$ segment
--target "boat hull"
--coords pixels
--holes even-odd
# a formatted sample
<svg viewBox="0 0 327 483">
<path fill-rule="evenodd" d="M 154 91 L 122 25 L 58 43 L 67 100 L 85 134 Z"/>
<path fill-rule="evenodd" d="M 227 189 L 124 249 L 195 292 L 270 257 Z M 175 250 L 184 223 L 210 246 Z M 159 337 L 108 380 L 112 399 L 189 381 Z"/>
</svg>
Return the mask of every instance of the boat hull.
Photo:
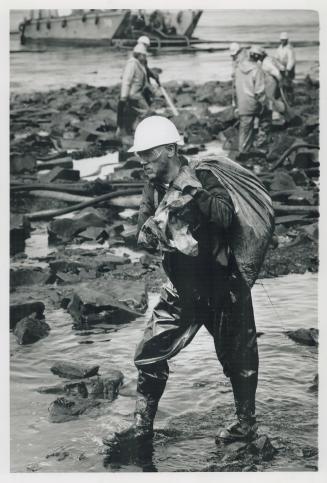
<svg viewBox="0 0 327 483">
<path fill-rule="evenodd" d="M 110 42 L 113 37 L 119 34 L 124 22 L 129 14 L 128 10 L 124 11 L 120 10 L 119 12 L 115 12 L 100 14 L 90 13 L 83 15 L 74 15 L 62 17 L 35 19 L 25 22 L 22 27 L 22 42 L 34 41 L 38 41 L 54 43 L 82 43 L 86 44 L 93 43 L 105 43 Z"/>
</svg>

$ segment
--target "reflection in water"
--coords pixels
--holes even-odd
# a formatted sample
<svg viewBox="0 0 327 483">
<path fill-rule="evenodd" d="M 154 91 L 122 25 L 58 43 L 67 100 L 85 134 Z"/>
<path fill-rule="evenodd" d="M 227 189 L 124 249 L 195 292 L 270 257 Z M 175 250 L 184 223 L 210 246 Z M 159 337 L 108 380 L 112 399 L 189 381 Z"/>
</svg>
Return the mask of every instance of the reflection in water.
<svg viewBox="0 0 327 483">
<path fill-rule="evenodd" d="M 128 440 L 117 446 L 111 450 L 107 449 L 109 454 L 104 458 L 103 464 L 105 468 L 109 468 L 113 471 L 120 469 L 127 466 L 134 465 L 142 469 L 143 472 L 156 472 L 158 471 L 153 461 L 154 451 L 153 439 L 150 438 L 145 440 Z"/>
</svg>

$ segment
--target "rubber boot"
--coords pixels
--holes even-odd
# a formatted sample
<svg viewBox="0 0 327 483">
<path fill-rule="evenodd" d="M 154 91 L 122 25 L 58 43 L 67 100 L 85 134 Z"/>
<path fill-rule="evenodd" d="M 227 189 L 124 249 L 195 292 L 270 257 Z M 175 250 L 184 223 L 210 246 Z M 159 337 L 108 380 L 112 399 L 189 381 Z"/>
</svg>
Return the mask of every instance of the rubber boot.
<svg viewBox="0 0 327 483">
<path fill-rule="evenodd" d="M 253 371 L 249 371 L 252 375 L 244 377 L 231 378 L 232 385 L 233 389 L 237 420 L 226 428 L 220 429 L 216 437 L 216 443 L 218 444 L 222 443 L 226 444 L 238 441 L 250 442 L 257 438 L 257 427 L 255 413 L 255 395 L 257 384 L 257 373 Z"/>
<path fill-rule="evenodd" d="M 120 432 L 116 432 L 107 437 L 103 438 L 103 444 L 104 444 L 112 449 L 116 449 L 121 443 L 128 442 L 140 442 L 153 438 L 153 424 L 159 401 L 150 397 L 147 397 L 138 393 L 134 415 L 134 421 L 130 427 Z"/>
</svg>

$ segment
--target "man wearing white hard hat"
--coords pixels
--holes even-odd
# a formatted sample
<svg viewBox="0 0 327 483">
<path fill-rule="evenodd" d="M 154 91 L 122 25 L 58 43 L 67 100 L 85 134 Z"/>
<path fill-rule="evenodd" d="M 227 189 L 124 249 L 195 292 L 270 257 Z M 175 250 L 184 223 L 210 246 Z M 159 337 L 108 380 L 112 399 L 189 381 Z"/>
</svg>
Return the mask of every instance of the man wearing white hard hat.
<svg viewBox="0 0 327 483">
<path fill-rule="evenodd" d="M 151 69 L 148 67 L 148 63 L 146 58 L 145 64 L 149 86 L 150 86 L 150 80 L 151 78 L 155 80 L 158 86 L 160 86 L 160 82 L 159 75 Z M 137 43 L 145 46 L 146 50 L 150 47 L 151 43 L 150 38 L 144 35 L 138 38 Z M 151 89 L 148 95 L 148 101 L 151 101 Z"/>
<path fill-rule="evenodd" d="M 259 60 L 265 77 L 265 90 L 267 101 L 267 105 L 268 109 L 271 113 L 272 119 L 276 120 L 280 118 L 279 114 L 284 112 L 285 108 L 280 95 L 279 88 L 282 82 L 282 76 L 281 72 L 283 68 L 282 64 L 275 58 L 267 54 L 267 53 L 262 47 L 260 58 Z"/>
<path fill-rule="evenodd" d="M 280 44 L 276 51 L 275 56 L 277 60 L 281 63 L 282 67 L 282 73 L 284 77 L 286 90 L 288 94 L 291 102 L 293 99 L 294 94 L 293 89 L 293 80 L 295 77 L 295 73 L 296 59 L 294 50 L 292 46 L 289 42 L 289 38 L 287 32 L 282 32 L 280 35 Z"/>
<path fill-rule="evenodd" d="M 153 436 L 153 424 L 159 401 L 164 391 L 169 373 L 168 360 L 189 344 L 203 323 L 214 338 L 217 356 L 222 365 L 225 375 L 231 379 L 238 421 L 217 433 L 216 442 L 225 443 L 240 440 L 250 440 L 256 438 L 255 407 L 255 397 L 258 374 L 258 356 L 255 324 L 250 289 L 238 268 L 231 246 L 231 228 L 234 224 L 236 213 L 230 193 L 213 173 L 205 169 L 191 169 L 187 159 L 179 154 L 178 145 L 183 143 L 174 124 L 163 116 L 151 116 L 140 122 L 136 128 L 133 146 L 128 150 L 137 154 L 143 166 L 146 177 L 139 213 L 138 232 L 142 233 L 150 219 L 166 204 L 165 195 L 174 191 L 181 197 L 187 196 L 189 204 L 183 208 L 183 217 L 189 220 L 189 228 L 198 245 L 197 256 L 189 256 L 177 250 L 163 251 L 163 267 L 170 281 L 162 289 L 160 300 L 154 309 L 151 318 L 146 326 L 143 338 L 136 348 L 134 361 L 138 371 L 136 402 L 133 425 L 128 429 L 104 438 L 103 443 L 110 447 L 134 438 L 142 441 Z M 246 170 L 225 157 L 222 162 L 230 165 L 233 173 L 238 169 L 244 174 Z"/>
<path fill-rule="evenodd" d="M 237 106 L 240 120 L 239 133 L 239 152 L 241 156 L 250 151 L 254 141 L 255 123 L 255 118 L 261 115 L 264 107 L 265 99 L 265 93 L 264 74 L 258 62 L 262 53 L 260 48 L 253 45 L 249 51 L 248 57 L 239 62 L 235 71 L 235 83 L 237 102 Z"/>
<path fill-rule="evenodd" d="M 230 44 L 229 52 L 230 56 L 232 59 L 232 106 L 236 108 L 236 101 L 235 96 L 236 98 L 235 85 L 235 71 L 238 64 L 240 62 L 245 58 L 247 57 L 247 50 L 246 48 L 242 48 L 237 42 L 234 42 Z"/>
<path fill-rule="evenodd" d="M 118 105 L 117 120 L 118 131 L 118 135 L 123 127 L 128 133 L 134 131 L 133 126 L 139 116 L 145 115 L 149 107 L 149 105 L 144 96 L 144 90 L 147 84 L 146 58 L 147 54 L 147 50 L 143 44 L 138 44 L 134 47 L 132 56 L 128 60 L 124 70 L 122 79 L 120 100 Z"/>
</svg>

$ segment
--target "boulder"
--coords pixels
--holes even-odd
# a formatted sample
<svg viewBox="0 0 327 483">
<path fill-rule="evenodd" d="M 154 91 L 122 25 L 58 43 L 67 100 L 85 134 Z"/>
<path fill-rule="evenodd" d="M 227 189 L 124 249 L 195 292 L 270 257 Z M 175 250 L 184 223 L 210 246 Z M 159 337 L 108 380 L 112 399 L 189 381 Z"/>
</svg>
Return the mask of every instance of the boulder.
<svg viewBox="0 0 327 483">
<path fill-rule="evenodd" d="M 47 336 L 50 330 L 50 326 L 43 320 L 37 318 L 36 314 L 33 314 L 17 322 L 16 326 L 14 330 L 14 334 L 16 337 L 18 344 L 23 345 L 34 343 L 43 338 Z"/>
<path fill-rule="evenodd" d="M 199 119 L 198 118 L 194 113 L 187 111 L 181 111 L 178 116 L 175 116 L 172 120 L 176 126 L 179 132 L 183 133 L 186 129 L 193 125 L 197 123 Z"/>
<path fill-rule="evenodd" d="M 225 109 L 215 114 L 214 115 L 215 121 L 217 121 L 221 123 L 224 127 L 224 129 L 228 127 L 230 124 L 236 120 L 235 112 L 234 107 L 230 106 Z"/>
<path fill-rule="evenodd" d="M 112 369 L 107 372 L 105 376 L 97 376 L 89 377 L 76 381 L 63 384 L 36 388 L 37 392 L 45 394 L 60 394 L 72 397 L 84 398 L 103 399 L 107 400 L 111 402 L 118 396 L 119 390 L 123 383 L 124 377 L 122 372 L 118 370 Z"/>
<path fill-rule="evenodd" d="M 51 221 L 48 226 L 49 241 L 62 242 L 67 242 L 73 239 L 73 238 L 84 230 L 90 227 L 98 227 L 105 228 L 107 225 L 107 221 L 100 213 L 100 212 L 93 208 L 87 208 L 73 218 L 59 218 Z"/>
<path fill-rule="evenodd" d="M 309 392 L 313 392 L 314 393 L 318 391 L 319 382 L 319 378 L 318 374 L 316 374 L 312 382 L 312 384 L 309 388 L 308 390 Z"/>
<path fill-rule="evenodd" d="M 19 174 L 29 172 L 34 172 L 36 169 L 36 161 L 35 157 L 31 154 L 25 153 L 11 153 L 10 158 L 10 173 L 13 174 Z"/>
<path fill-rule="evenodd" d="M 89 364 L 83 364 L 78 362 L 66 361 L 58 361 L 50 368 L 51 372 L 56 375 L 60 377 L 74 379 L 80 379 L 89 377 L 93 376 L 97 374 L 99 369 L 99 365 Z"/>
<path fill-rule="evenodd" d="M 315 156 L 314 152 L 310 151 L 300 151 L 296 153 L 296 155 L 293 164 L 294 167 L 300 169 L 307 169 L 313 167 L 314 167 L 315 163 L 314 162 Z"/>
<path fill-rule="evenodd" d="M 10 213 L 10 255 L 12 256 L 20 252 L 24 251 L 25 247 L 25 240 L 30 237 L 30 230 L 31 228 L 30 223 L 27 218 L 20 214 L 16 214 Z"/>
<path fill-rule="evenodd" d="M 294 136 L 289 136 L 288 134 L 284 133 L 280 135 L 275 138 L 271 146 L 267 155 L 268 160 L 271 161 L 277 159 L 288 149 L 295 143 L 296 139 Z M 302 139 L 297 141 L 302 142 Z"/>
<path fill-rule="evenodd" d="M 10 270 L 10 287 L 13 288 L 18 286 L 27 285 L 31 285 L 47 283 L 50 275 L 50 271 L 41 267 L 24 267 L 23 265 L 16 267 L 12 266 Z"/>
<path fill-rule="evenodd" d="M 139 284 L 132 286 L 128 285 L 129 281 L 117 280 L 107 280 L 105 283 L 102 279 L 98 287 L 93 283 L 91 288 L 89 285 L 81 284 L 74 292 L 67 309 L 75 321 L 83 326 L 106 322 L 107 323 L 125 323 L 143 314 L 147 306 L 147 295 L 143 285 L 140 289 Z"/>
<path fill-rule="evenodd" d="M 10 329 L 14 329 L 18 321 L 27 317 L 34 313 L 35 313 L 37 319 L 41 319 L 45 317 L 43 315 L 45 308 L 44 302 L 40 302 L 32 302 L 12 304 L 10 306 Z"/>
<path fill-rule="evenodd" d="M 273 180 L 271 184 L 270 189 L 275 191 L 292 190 L 296 189 L 296 185 L 293 179 L 287 172 L 283 171 L 279 171 L 275 172 Z"/>
<path fill-rule="evenodd" d="M 179 94 L 177 97 L 177 106 L 180 107 L 184 107 L 191 106 L 194 104 L 194 100 L 192 96 L 188 93 L 182 93 L 184 94 Z"/>
<path fill-rule="evenodd" d="M 43 174 L 40 177 L 40 182 L 43 183 L 50 183 L 58 179 L 61 179 L 71 181 L 78 181 L 80 178 L 80 172 L 79 170 L 67 169 L 60 166 L 55 166 L 49 173 Z"/>
<path fill-rule="evenodd" d="M 309 239 L 315 242 L 318 242 L 319 238 L 319 226 L 317 222 L 309 225 L 303 226 L 301 227 L 301 231 L 304 232 Z"/>
<path fill-rule="evenodd" d="M 306 175 L 305 171 L 301 169 L 294 168 L 290 171 L 290 175 L 297 186 L 307 186 L 310 184 L 310 180 L 308 176 Z"/>
<path fill-rule="evenodd" d="M 111 370 L 104 376 L 99 377 L 91 379 L 85 380 L 85 382 L 87 397 L 93 398 L 104 399 L 112 401 L 118 396 L 119 389 L 123 382 L 124 377 L 122 372 L 118 370 Z"/>
<path fill-rule="evenodd" d="M 50 422 L 57 423 L 65 422 L 76 419 L 80 415 L 100 405 L 100 401 L 89 399 L 82 398 L 70 399 L 64 397 L 60 397 L 51 403 L 48 410 L 49 412 L 49 418 Z"/>
<path fill-rule="evenodd" d="M 261 435 L 255 440 L 251 443 L 250 444 L 248 448 L 250 452 L 251 453 L 256 456 L 265 461 L 271 460 L 273 458 L 277 451 L 273 446 L 268 436 L 266 435 Z"/>
<path fill-rule="evenodd" d="M 318 344 L 318 340 L 319 334 L 318 330 L 314 328 L 306 329 L 302 328 L 294 331 L 288 331 L 286 332 L 287 336 L 296 342 L 303 345 L 313 346 L 317 346 Z"/>
</svg>

